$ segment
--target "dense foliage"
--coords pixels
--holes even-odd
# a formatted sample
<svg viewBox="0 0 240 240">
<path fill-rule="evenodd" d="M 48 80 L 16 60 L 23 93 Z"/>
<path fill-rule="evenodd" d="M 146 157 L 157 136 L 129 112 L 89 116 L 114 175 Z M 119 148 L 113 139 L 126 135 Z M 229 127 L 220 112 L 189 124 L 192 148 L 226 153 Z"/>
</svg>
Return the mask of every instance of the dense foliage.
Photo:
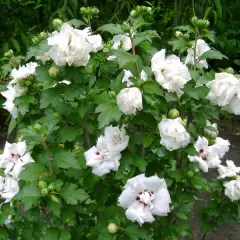
<svg viewBox="0 0 240 240">
<path fill-rule="evenodd" d="M 214 72 L 216 62 L 211 63 L 212 59 L 220 61 L 229 60 L 226 56 L 214 48 L 215 34 L 209 28 L 209 21 L 194 16 L 188 24 L 174 28 L 175 35 L 168 39 L 171 51 L 162 47 L 160 37 L 155 28 L 157 8 L 137 6 L 126 20 L 118 24 L 111 23 L 97 26 L 100 12 L 97 8 L 80 8 L 82 20 L 62 18 L 69 21 L 64 23 L 59 19 L 55 19 L 52 25 L 55 30 L 51 33 L 42 32 L 33 39 L 33 43 L 25 54 L 17 57 L 12 50 L 5 53 L 2 70 L 7 83 L 1 93 L 5 101 L 3 106 L 11 115 L 9 134 L 15 129 L 17 134 L 15 143 L 7 143 L 0 157 L 1 176 L 0 181 L 0 196 L 2 197 L 0 239 L 90 239 L 95 240 L 124 239 L 177 239 L 181 236 L 192 237 L 192 232 L 189 220 L 192 214 L 192 208 L 200 192 L 208 192 L 211 196 L 208 205 L 200 210 L 203 239 L 206 233 L 226 222 L 237 220 L 239 212 L 240 186 L 239 168 L 231 160 L 221 164 L 222 160 L 230 145 L 229 141 L 219 137 L 216 122 L 220 114 L 233 113 L 240 116 L 240 80 L 232 68 Z M 203 172 L 214 171 L 218 170 L 219 176 L 212 181 L 207 181 Z"/>
</svg>

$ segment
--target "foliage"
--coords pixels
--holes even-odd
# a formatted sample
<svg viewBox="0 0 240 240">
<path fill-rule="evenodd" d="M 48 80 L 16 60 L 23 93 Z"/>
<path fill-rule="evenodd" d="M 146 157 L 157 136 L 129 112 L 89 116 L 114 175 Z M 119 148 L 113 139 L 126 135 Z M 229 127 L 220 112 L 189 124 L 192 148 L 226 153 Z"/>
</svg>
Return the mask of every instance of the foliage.
<svg viewBox="0 0 240 240">
<path fill-rule="evenodd" d="M 138 6 L 123 24 L 108 24 L 95 27 L 96 19 L 87 23 L 104 36 L 103 50 L 89 52 L 91 57 L 86 65 L 74 66 L 66 63 L 59 66 L 50 59 L 41 62 L 38 57 L 49 50 L 46 39 L 37 44 L 28 48 L 28 53 L 18 57 L 12 56 L 4 58 L 4 76 L 10 81 L 10 70 L 30 60 L 38 62 L 34 74 L 29 75 L 18 82 L 28 89 L 25 94 L 16 97 L 13 102 L 19 111 L 18 118 L 11 120 L 10 132 L 16 127 L 17 139 L 25 140 L 34 162 L 26 164 L 19 177 L 20 190 L 11 203 L 3 203 L 0 216 L 1 222 L 0 239 L 29 239 L 72 239 L 107 240 L 113 239 L 126 240 L 177 239 L 181 236 L 192 236 L 189 220 L 192 214 L 193 206 L 200 192 L 209 192 L 212 196 L 207 207 L 200 210 L 203 234 L 218 227 L 225 222 L 237 220 L 239 206 L 239 202 L 231 202 L 224 194 L 223 180 L 207 181 L 199 169 L 199 164 L 188 161 L 190 156 L 199 156 L 200 152 L 193 146 L 199 136 L 205 136 L 213 146 L 215 139 L 206 133 L 206 129 L 214 131 L 211 126 L 207 126 L 206 120 L 214 122 L 218 119 L 222 111 L 219 107 L 211 104 L 207 97 L 210 90 L 207 84 L 214 79 L 215 71 L 196 68 L 198 62 L 206 59 L 211 67 L 209 59 L 226 60 L 226 55 L 212 48 L 204 53 L 187 68 L 185 64 L 183 69 L 189 69 L 190 76 L 181 88 L 182 95 L 168 89 L 158 82 L 155 73 L 158 69 L 151 69 L 151 59 L 159 49 L 160 36 L 151 27 L 160 8 L 149 9 Z M 165 179 L 172 201 L 169 215 L 163 217 L 156 217 L 154 223 L 141 226 L 126 219 L 124 211 L 117 202 L 127 180 L 144 172 L 148 176 L 156 175 Z M 96 143 L 99 136 L 104 135 L 104 128 L 111 124 L 124 126 L 129 137 L 128 147 L 121 154 L 119 169 L 100 177 L 93 174 L 91 168 L 87 165 L 84 153 Z M 169 50 L 167 55 L 175 53 L 182 58 L 192 46 L 195 56 L 197 39 L 203 38 L 207 41 L 213 41 L 214 32 L 209 30 L 208 26 L 194 25 L 193 21 L 188 25 L 177 28 L 183 35 L 170 38 L 169 47 L 173 45 L 173 50 Z M 181 124 L 189 135 L 188 145 L 170 151 L 162 142 L 163 137 L 159 135 L 158 124 L 166 117 L 176 120 L 178 116 L 182 119 Z M 118 96 L 126 86 L 123 80 L 125 70 L 132 71 L 131 84 L 141 93 L 143 106 L 136 109 L 136 114 L 127 115 L 119 110 Z M 69 20 L 68 15 L 74 18 L 78 15 L 79 6 L 77 1 L 64 1 L 61 16 L 63 20 Z M 122 42 L 118 48 L 112 49 L 112 36 L 116 34 L 124 34 L 132 48 L 125 50 Z M 34 4 L 36 11 L 41 11 L 44 5 L 42 1 L 34 2 L 24 2 L 24 6 Z M 218 17 L 222 16 L 222 11 L 217 1 L 215 1 Z M 117 227 L 116 231 L 107 227 L 113 222 Z M 12 221 L 9 225 L 5 221 L 12 215 Z M 113 61 L 106 60 L 113 55 L 117 58 Z M 127 103 L 131 105 L 137 98 L 133 98 Z M 131 8 L 134 3 L 128 2 L 127 8 Z M 55 5 L 57 1 L 51 1 L 48 6 Z M 142 70 L 147 74 L 146 78 L 142 78 Z M 222 215 L 222 206 L 226 211 L 226 215 Z M 53 72 L 52 67 L 56 67 L 59 71 Z M 120 0 L 116 3 L 125 5 Z M 72 39 L 69 38 L 68 47 Z"/>
</svg>

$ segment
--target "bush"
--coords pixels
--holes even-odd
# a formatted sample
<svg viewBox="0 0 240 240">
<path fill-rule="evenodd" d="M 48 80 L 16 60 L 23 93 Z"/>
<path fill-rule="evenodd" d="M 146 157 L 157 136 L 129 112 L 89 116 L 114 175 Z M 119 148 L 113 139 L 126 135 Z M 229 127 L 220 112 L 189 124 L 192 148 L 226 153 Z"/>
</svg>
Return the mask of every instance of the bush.
<svg viewBox="0 0 240 240">
<path fill-rule="evenodd" d="M 5 71 L 10 81 L 2 95 L 7 99 L 3 106 L 12 116 L 9 127 L 9 135 L 15 128 L 17 132 L 16 143 L 6 143 L 3 153 L 0 157 L 2 210 L 0 235 L 2 239 L 58 239 L 137 239 L 177 239 L 181 236 L 192 236 L 189 221 L 192 214 L 192 208 L 200 191 L 212 194 L 208 205 L 200 211 L 202 222 L 202 230 L 204 234 L 225 222 L 236 220 L 238 216 L 239 184 L 239 176 L 240 168 L 235 166 L 232 160 L 227 161 L 227 166 L 221 165 L 221 160 L 229 149 L 230 142 L 219 137 L 216 122 L 220 114 L 240 114 L 240 82 L 231 68 L 217 74 L 211 68 L 209 60 L 227 58 L 223 54 L 209 46 L 207 42 L 213 40 L 215 34 L 208 30 L 209 21 L 193 17 L 190 25 L 181 26 L 177 28 L 176 36 L 169 41 L 173 48 L 175 55 L 163 49 L 159 50 L 159 36 L 156 31 L 151 29 L 152 17 L 152 8 L 137 6 L 123 24 L 107 24 L 96 29 L 105 39 L 91 29 L 91 21 L 98 16 L 98 10 L 94 8 L 81 9 L 85 21 L 74 19 L 64 24 L 60 19 L 54 20 L 55 31 L 50 34 L 43 32 L 29 49 L 25 57 L 15 57 L 11 51 L 5 55 Z M 212 168 L 217 168 L 220 176 L 209 183 L 201 172 L 207 172 Z"/>
</svg>

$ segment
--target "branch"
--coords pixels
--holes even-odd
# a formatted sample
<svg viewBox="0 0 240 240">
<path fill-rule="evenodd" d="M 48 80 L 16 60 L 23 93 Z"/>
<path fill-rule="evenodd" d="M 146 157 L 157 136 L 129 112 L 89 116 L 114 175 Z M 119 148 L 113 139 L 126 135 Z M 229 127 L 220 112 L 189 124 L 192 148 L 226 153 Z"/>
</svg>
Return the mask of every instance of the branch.
<svg viewBox="0 0 240 240">
<path fill-rule="evenodd" d="M 136 55 L 136 53 L 133 41 L 132 35 L 130 32 L 130 36 L 132 47 L 132 53 L 135 57 Z M 140 77 L 141 73 L 140 75 L 140 71 L 137 62 L 136 64 L 136 68 L 139 76 Z"/>
<path fill-rule="evenodd" d="M 50 155 L 49 149 L 47 145 L 46 141 L 43 137 L 42 140 L 42 141 L 46 151 L 47 151 L 49 161 L 50 175 L 53 176 L 53 172 L 52 161 L 53 159 Z"/>
<path fill-rule="evenodd" d="M 85 117 L 84 117 L 83 121 L 84 133 L 84 138 L 88 148 L 91 148 L 91 144 L 89 135 L 88 130 L 87 121 Z"/>
</svg>

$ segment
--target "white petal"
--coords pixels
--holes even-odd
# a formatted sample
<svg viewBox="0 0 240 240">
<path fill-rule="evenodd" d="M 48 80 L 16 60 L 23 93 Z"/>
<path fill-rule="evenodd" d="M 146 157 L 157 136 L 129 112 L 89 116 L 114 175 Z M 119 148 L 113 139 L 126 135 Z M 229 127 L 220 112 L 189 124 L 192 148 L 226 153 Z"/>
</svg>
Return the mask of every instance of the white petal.
<svg viewBox="0 0 240 240">
<path fill-rule="evenodd" d="M 124 207 L 122 208 L 127 208 L 135 202 L 137 195 L 136 191 L 131 186 L 127 186 L 123 192 L 121 194 L 118 200 L 119 204 L 119 206 Z"/>
</svg>

